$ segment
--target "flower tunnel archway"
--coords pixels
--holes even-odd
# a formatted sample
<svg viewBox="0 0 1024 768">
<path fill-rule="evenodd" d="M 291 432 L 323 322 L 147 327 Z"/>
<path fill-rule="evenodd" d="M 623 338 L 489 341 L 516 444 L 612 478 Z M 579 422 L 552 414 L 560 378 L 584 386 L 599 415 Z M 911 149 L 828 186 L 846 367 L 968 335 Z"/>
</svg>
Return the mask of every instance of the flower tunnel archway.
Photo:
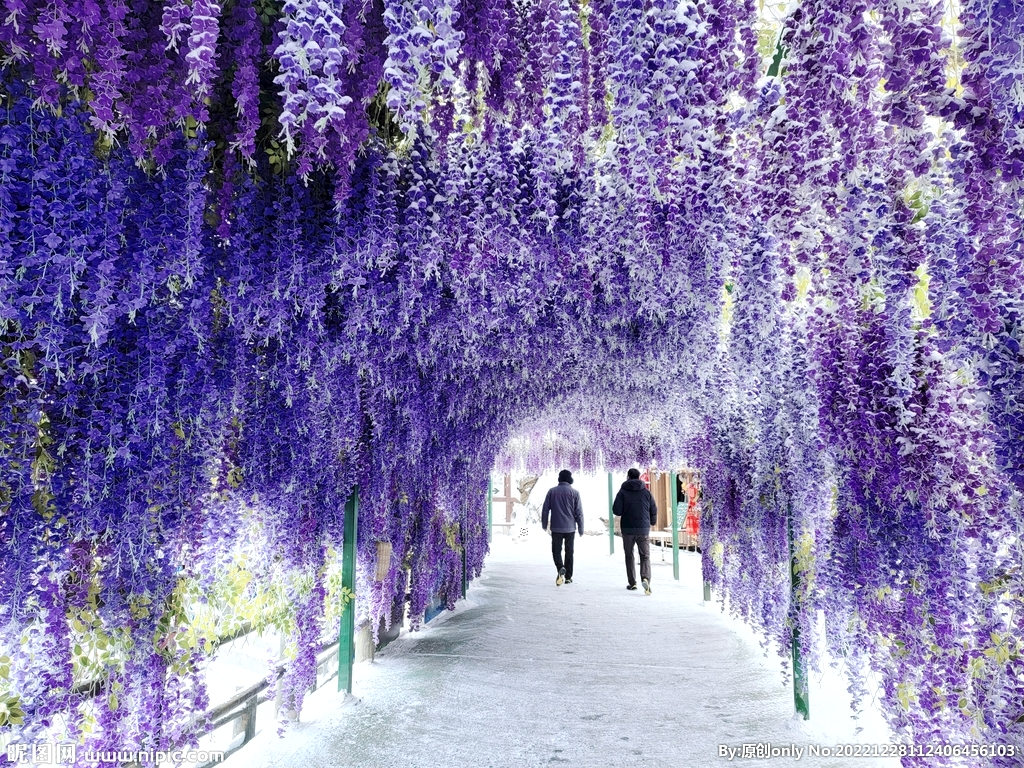
<svg viewBox="0 0 1024 768">
<path fill-rule="evenodd" d="M 621 468 L 636 461 L 701 467 L 707 500 L 702 529 L 705 575 L 728 605 L 785 648 L 796 627 L 813 658 L 820 611 L 831 653 L 846 660 L 855 692 L 870 669 L 882 679 L 882 707 L 894 732 L 914 742 L 1024 744 L 1024 594 L 1021 288 L 1024 119 L 1018 65 L 1024 28 L 1021 3 L 963 3 L 955 20 L 933 2 L 801 2 L 776 23 L 753 3 L 502 0 L 471 2 L 207 0 L 126 3 L 17 0 L 0 20 L 0 621 L 2 726 L 26 738 L 58 726 L 88 744 L 163 749 L 187 739 L 191 714 L 207 704 L 201 665 L 218 640 L 241 627 L 276 627 L 290 635 L 294 659 L 281 683 L 296 710 L 343 602 L 336 566 L 349 490 L 361 487 L 359 618 L 375 626 L 408 591 L 411 616 L 421 616 L 432 594 L 456 601 L 463 560 L 478 575 L 487 550 L 483 498 L 490 469 L 513 460 L 541 468 L 547 453 L 511 454 L 511 439 L 537 447 L 548 428 L 562 435 L 572 468 Z M 787 526 L 792 522 L 804 590 L 791 604 Z M 377 541 L 392 544 L 386 578 L 375 581 Z"/>
</svg>

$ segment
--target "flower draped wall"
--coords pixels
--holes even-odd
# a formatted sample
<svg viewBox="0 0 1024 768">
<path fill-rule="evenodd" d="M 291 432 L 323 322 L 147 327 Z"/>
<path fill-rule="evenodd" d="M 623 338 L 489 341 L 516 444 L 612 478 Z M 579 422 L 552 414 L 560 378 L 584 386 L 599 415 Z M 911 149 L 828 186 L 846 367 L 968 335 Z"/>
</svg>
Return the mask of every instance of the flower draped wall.
<svg viewBox="0 0 1024 768">
<path fill-rule="evenodd" d="M 328 575 L 342 539 L 344 501 L 360 486 L 358 618 L 377 631 L 404 599 L 416 624 L 433 599 L 453 606 L 461 591 L 462 567 L 478 575 L 487 549 L 483 499 L 491 466 L 619 468 L 638 462 L 702 468 L 704 573 L 722 600 L 786 656 L 796 628 L 813 664 L 821 633 L 860 697 L 868 669 L 882 680 L 882 708 L 897 734 L 915 742 L 1024 743 L 1024 515 L 1024 357 L 1021 353 L 1024 155 L 1024 5 L 964 2 L 955 41 L 943 31 L 941 3 L 808 0 L 795 6 L 763 61 L 754 2 L 587 0 L 117 2 L 113 0 L 7 0 L 0 22 L 0 350 L 0 569 L 2 646 L 15 656 L 4 691 L 24 708 L 23 738 L 57 726 L 99 746 L 165 747 L 191 738 L 190 713 L 207 705 L 200 672 L 212 645 L 181 646 L 189 615 L 184 584 L 209 593 L 235 563 L 247 563 L 252 598 L 282 583 L 295 656 L 280 685 L 295 710 L 315 674 L 315 653 L 337 631 Z M 89 668 L 80 647 L 99 638 L 113 650 Z M 393 557 L 377 582 L 378 542 L 391 542 Z M 790 546 L 801 587 L 790 592 Z"/>
</svg>

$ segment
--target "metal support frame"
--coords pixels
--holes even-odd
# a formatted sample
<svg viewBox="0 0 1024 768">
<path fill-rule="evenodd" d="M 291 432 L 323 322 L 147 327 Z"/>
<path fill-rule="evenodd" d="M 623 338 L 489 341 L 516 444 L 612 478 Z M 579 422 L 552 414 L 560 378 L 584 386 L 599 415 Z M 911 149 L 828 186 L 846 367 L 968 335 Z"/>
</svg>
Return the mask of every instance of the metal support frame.
<svg viewBox="0 0 1024 768">
<path fill-rule="evenodd" d="M 679 580 L 679 552 L 678 511 L 678 501 L 677 476 L 674 471 L 670 475 L 671 522 L 673 554 L 673 574 L 674 580 Z"/>
<path fill-rule="evenodd" d="M 794 702 L 796 712 L 802 715 L 804 720 L 809 720 L 809 696 L 807 672 L 800 649 L 800 631 L 799 624 L 794 621 L 792 643 L 793 680 Z M 794 606 L 798 601 L 798 593 L 800 585 L 800 577 L 795 556 L 794 536 L 791 504 L 787 504 L 787 527 L 791 576 L 791 602 Z"/>
<path fill-rule="evenodd" d="M 352 694 L 352 676 L 355 651 L 355 571 L 357 526 L 359 502 L 359 487 L 355 486 L 346 502 L 344 513 L 342 580 L 343 588 L 347 589 L 352 598 L 342 611 L 339 634 L 338 663 L 338 692 L 345 690 L 348 694 Z"/>
<path fill-rule="evenodd" d="M 487 523 L 488 527 L 487 534 L 488 543 L 492 541 L 493 531 L 493 479 L 489 473 L 488 479 L 487 500 Z"/>
<path fill-rule="evenodd" d="M 703 581 L 703 598 L 705 602 L 710 602 L 712 598 L 711 591 L 711 583 L 707 581 Z M 702 565 L 702 574 L 703 572 L 703 558 L 707 557 L 711 557 L 711 553 L 709 551 L 705 551 L 705 547 L 701 547 Z M 707 502 L 709 512 L 707 517 L 710 517 L 710 511 L 712 508 L 712 503 L 709 499 Z M 702 522 L 701 530 L 703 530 L 703 520 Z"/>
<path fill-rule="evenodd" d="M 464 600 L 467 596 L 468 588 L 467 555 L 467 536 L 466 525 L 464 521 L 460 532 L 462 540 L 461 565 L 462 565 L 461 595 Z"/>
<path fill-rule="evenodd" d="M 613 477 L 612 472 L 607 472 L 608 486 L 608 514 L 609 536 L 609 551 L 610 555 L 614 555 L 614 521 L 613 504 L 614 500 L 613 491 Z"/>
</svg>

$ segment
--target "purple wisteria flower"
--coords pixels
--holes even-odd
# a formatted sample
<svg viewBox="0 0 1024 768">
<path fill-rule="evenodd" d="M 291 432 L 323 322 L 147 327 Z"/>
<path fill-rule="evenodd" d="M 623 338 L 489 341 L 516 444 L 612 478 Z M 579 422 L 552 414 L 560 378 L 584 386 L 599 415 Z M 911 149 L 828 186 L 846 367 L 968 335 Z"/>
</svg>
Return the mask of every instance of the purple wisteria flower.
<svg viewBox="0 0 1024 768">
<path fill-rule="evenodd" d="M 851 690 L 861 698 L 869 670 L 881 681 L 880 706 L 897 736 L 916 743 L 970 741 L 1024 746 L 1024 573 L 1024 279 L 1024 137 L 1020 69 L 1023 14 L 1019 1 L 963 3 L 959 27 L 945 27 L 941 2 L 797 2 L 772 38 L 753 1 L 437 0 L 232 0 L 7 0 L 0 22 L 0 648 L 13 659 L 6 689 L 25 712 L 24 739 L 64 716 L 75 739 L 159 748 L 191 740 L 191 714 L 207 705 L 202 667 L 221 635 L 199 636 L 194 607 L 268 606 L 252 622 L 285 635 L 297 652 L 277 685 L 294 710 L 315 678 L 316 655 L 338 630 L 345 504 L 359 488 L 357 622 L 376 635 L 405 611 L 417 627 L 431 606 L 453 606 L 488 553 L 484 499 L 491 470 L 563 467 L 600 472 L 633 466 L 700 469 L 702 573 L 723 605 L 752 623 L 786 668 L 795 639 L 812 666 L 820 643 L 848 662 Z M 86 699 L 96 714 L 85 737 Z"/>
</svg>

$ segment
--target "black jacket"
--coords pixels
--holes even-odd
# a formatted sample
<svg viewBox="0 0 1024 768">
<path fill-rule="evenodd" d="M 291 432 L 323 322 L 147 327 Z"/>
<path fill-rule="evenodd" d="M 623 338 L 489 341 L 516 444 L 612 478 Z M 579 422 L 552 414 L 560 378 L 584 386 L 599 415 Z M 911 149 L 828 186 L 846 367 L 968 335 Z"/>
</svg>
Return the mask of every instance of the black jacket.
<svg viewBox="0 0 1024 768">
<path fill-rule="evenodd" d="M 613 514 L 621 517 L 621 530 L 622 534 L 641 535 L 649 535 L 650 527 L 657 524 L 657 509 L 655 500 L 650 492 L 638 478 L 624 481 L 613 502 Z"/>
<path fill-rule="evenodd" d="M 554 533 L 571 533 L 578 528 L 579 534 L 583 536 L 584 526 L 582 505 L 579 492 L 566 482 L 562 482 L 548 491 L 542 506 L 542 527 L 548 528 L 549 512 L 551 519 L 550 531 Z"/>
</svg>

